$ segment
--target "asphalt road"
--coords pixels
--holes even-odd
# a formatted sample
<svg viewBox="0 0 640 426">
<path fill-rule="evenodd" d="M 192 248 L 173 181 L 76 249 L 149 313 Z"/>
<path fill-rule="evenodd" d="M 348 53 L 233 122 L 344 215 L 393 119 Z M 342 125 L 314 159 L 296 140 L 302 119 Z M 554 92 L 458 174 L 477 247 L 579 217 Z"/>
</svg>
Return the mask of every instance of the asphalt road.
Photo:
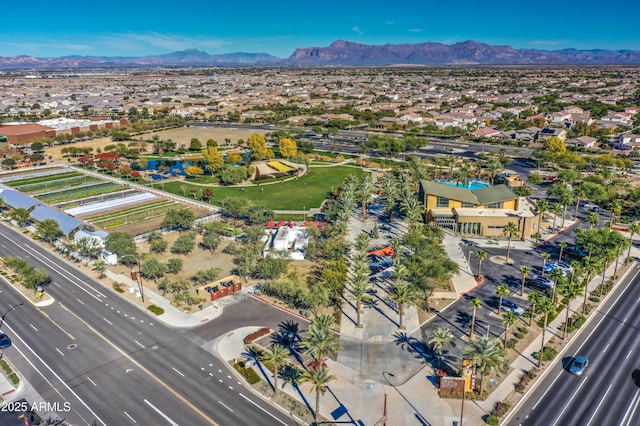
<svg viewBox="0 0 640 426">
<path fill-rule="evenodd" d="M 549 371 L 510 418 L 509 425 L 580 425 L 627 426 L 640 424 L 640 366 L 637 361 L 640 350 L 640 318 L 636 313 L 640 298 L 640 265 L 636 265 L 628 280 L 613 293 L 611 299 L 594 314 L 595 326 L 587 333 L 588 329 L 568 347 L 564 357 L 549 367 Z M 589 360 L 589 366 L 581 376 L 573 375 L 567 370 L 575 356 L 586 356 Z"/>
<path fill-rule="evenodd" d="M 14 256 L 27 259 L 34 266 L 48 271 L 53 281 L 47 290 L 57 301 L 49 307 L 37 308 L 28 303 L 7 314 L 2 330 L 12 338 L 14 345 L 5 351 L 35 389 L 49 401 L 68 401 L 73 410 L 59 414 L 77 424 L 90 424 L 94 421 L 111 425 L 142 424 L 241 425 L 295 425 L 295 421 L 243 388 L 224 363 L 175 330 L 160 324 L 131 304 L 14 230 L 2 224 L 0 228 L 0 256 Z M 0 280 L 0 312 L 24 300 L 8 284 Z"/>
</svg>

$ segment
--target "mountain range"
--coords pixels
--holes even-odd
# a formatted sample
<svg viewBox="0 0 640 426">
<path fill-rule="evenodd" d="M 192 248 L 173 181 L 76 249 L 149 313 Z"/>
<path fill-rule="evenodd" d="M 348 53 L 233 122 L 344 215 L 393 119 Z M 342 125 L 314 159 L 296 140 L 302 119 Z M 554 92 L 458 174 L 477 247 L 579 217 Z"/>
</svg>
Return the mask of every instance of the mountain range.
<svg viewBox="0 0 640 426">
<path fill-rule="evenodd" d="M 50 69 L 157 66 L 372 66 L 411 65 L 633 65 L 640 64 L 640 50 L 587 50 L 567 49 L 551 51 L 531 49 L 515 49 L 509 46 L 491 45 L 473 41 L 467 41 L 449 45 L 438 43 L 368 45 L 340 40 L 326 47 L 297 48 L 289 58 L 278 58 L 266 53 L 246 53 L 242 52 L 212 55 L 196 49 L 191 49 L 160 55 L 132 57 L 69 56 L 53 58 L 39 58 L 23 55 L 11 57 L 0 57 L 0 69 L 8 70 L 29 69 Z"/>
</svg>

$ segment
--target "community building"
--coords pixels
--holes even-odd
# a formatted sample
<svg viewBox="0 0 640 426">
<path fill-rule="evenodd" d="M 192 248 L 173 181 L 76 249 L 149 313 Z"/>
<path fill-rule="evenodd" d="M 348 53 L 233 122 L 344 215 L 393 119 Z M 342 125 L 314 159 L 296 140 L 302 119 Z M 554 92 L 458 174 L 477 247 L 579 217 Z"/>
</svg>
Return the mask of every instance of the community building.
<svg viewBox="0 0 640 426">
<path fill-rule="evenodd" d="M 426 222 L 450 229 L 459 234 L 485 236 L 502 236 L 505 226 L 510 222 L 516 223 L 520 231 L 517 238 L 529 238 L 532 234 L 537 232 L 538 225 L 531 205 L 525 198 L 517 196 L 505 185 L 499 185 L 471 190 L 445 184 L 422 180 L 419 189 L 419 197 L 424 206 Z"/>
</svg>

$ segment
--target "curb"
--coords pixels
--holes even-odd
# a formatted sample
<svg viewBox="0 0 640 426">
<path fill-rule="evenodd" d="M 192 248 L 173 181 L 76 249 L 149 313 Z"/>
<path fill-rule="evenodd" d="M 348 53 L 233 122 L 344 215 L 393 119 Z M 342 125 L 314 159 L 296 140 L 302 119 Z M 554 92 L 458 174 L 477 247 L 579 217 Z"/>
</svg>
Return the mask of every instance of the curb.
<svg viewBox="0 0 640 426">
<path fill-rule="evenodd" d="M 247 294 L 248 294 L 255 299 L 263 303 L 267 304 L 280 310 L 295 316 L 308 322 L 312 322 L 312 320 L 311 319 L 276 304 L 272 303 L 248 290 Z"/>
</svg>

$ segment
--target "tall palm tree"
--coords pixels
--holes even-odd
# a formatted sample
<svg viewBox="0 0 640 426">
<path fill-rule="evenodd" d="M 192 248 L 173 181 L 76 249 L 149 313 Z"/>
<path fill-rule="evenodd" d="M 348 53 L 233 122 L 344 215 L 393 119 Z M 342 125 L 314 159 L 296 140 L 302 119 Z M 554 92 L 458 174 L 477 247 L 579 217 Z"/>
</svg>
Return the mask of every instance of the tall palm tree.
<svg viewBox="0 0 640 426">
<path fill-rule="evenodd" d="M 550 279 L 554 282 L 554 286 L 552 292 L 552 301 L 556 301 L 555 300 L 556 289 L 558 288 L 558 281 L 565 277 L 564 276 L 562 269 L 558 268 L 556 268 L 551 271 L 549 278 Z"/>
<path fill-rule="evenodd" d="M 394 208 L 398 199 L 398 189 L 396 180 L 394 176 L 390 173 L 385 173 L 379 181 L 381 189 L 381 193 L 383 200 L 384 207 L 387 211 L 387 216 L 388 220 L 391 220 L 393 211 Z"/>
<path fill-rule="evenodd" d="M 536 307 L 541 297 L 539 293 L 533 292 L 528 295 L 528 299 L 531 304 L 532 304 L 531 309 L 529 322 L 529 326 L 531 326 L 534 315 L 536 311 Z"/>
<path fill-rule="evenodd" d="M 560 203 L 562 204 L 563 208 L 563 213 L 561 227 L 562 228 L 564 227 L 567 211 L 569 205 L 573 203 L 573 194 L 569 191 L 565 191 L 561 194 L 560 199 Z"/>
<path fill-rule="evenodd" d="M 486 251 L 483 250 L 479 250 L 476 254 L 477 257 L 479 262 L 478 265 L 478 271 L 477 275 L 479 279 L 481 276 L 481 269 L 482 261 L 486 259 L 488 255 Z"/>
<path fill-rule="evenodd" d="M 439 357 L 439 368 L 441 368 L 442 359 L 445 346 L 448 344 L 450 344 L 454 337 L 453 333 L 449 329 L 440 327 L 433 332 L 431 339 L 427 342 L 432 345 L 433 345 L 433 349 L 438 353 Z"/>
<path fill-rule="evenodd" d="M 549 202 L 543 199 L 536 202 L 536 209 L 538 213 L 538 232 L 541 233 L 542 231 L 542 225 L 541 225 L 544 213 L 548 211 L 549 211 L 550 206 Z"/>
<path fill-rule="evenodd" d="M 581 200 L 585 199 L 586 195 L 587 195 L 585 190 L 584 189 L 580 187 L 575 190 L 573 194 L 575 198 L 576 201 L 575 206 L 574 217 L 576 218 L 578 217 L 578 213 L 580 202 Z"/>
<path fill-rule="evenodd" d="M 629 258 L 632 245 L 633 245 L 633 236 L 636 234 L 640 234 L 640 222 L 634 222 L 629 226 L 628 230 L 630 234 L 629 241 L 628 251 L 626 257 Z"/>
<path fill-rule="evenodd" d="M 401 281 L 395 285 L 392 292 L 391 297 L 398 305 L 399 325 L 399 329 L 405 329 L 404 320 L 405 308 L 413 305 L 417 300 L 417 293 L 415 289 L 412 285 L 405 281 Z"/>
<path fill-rule="evenodd" d="M 280 366 L 282 366 L 288 359 L 291 354 L 289 350 L 283 346 L 276 344 L 272 344 L 269 352 L 269 350 L 263 352 L 263 362 L 273 365 L 274 383 L 274 396 L 278 394 L 279 390 L 278 385 L 278 378 Z"/>
<path fill-rule="evenodd" d="M 368 300 L 369 279 L 368 275 L 358 274 L 352 279 L 350 290 L 356 300 L 357 321 L 356 326 L 358 328 L 362 328 L 361 318 L 362 310 L 362 302 Z"/>
<path fill-rule="evenodd" d="M 612 219 L 610 223 L 611 228 L 612 227 L 615 219 L 616 223 L 620 221 L 621 214 L 623 209 L 623 201 L 619 199 L 618 199 L 616 200 L 615 200 L 611 209 L 612 213 Z"/>
<path fill-rule="evenodd" d="M 554 203 L 550 205 L 549 210 L 550 212 L 554 214 L 554 218 L 552 226 L 553 232 L 555 232 L 556 225 L 557 219 L 557 215 L 563 211 L 563 206 L 559 203 Z"/>
<path fill-rule="evenodd" d="M 498 285 L 496 291 L 496 295 L 500 296 L 499 297 L 498 312 L 498 316 L 499 314 L 500 316 L 503 299 L 503 297 L 511 293 L 508 287 L 504 285 Z"/>
<path fill-rule="evenodd" d="M 592 212 L 588 214 L 586 219 L 585 220 L 589 225 L 589 230 L 591 230 L 595 225 L 596 227 L 600 225 L 600 217 L 598 213 Z"/>
<path fill-rule="evenodd" d="M 509 262 L 509 258 L 512 238 L 519 233 L 519 229 L 517 224 L 515 222 L 511 221 L 505 225 L 505 226 L 503 230 L 503 235 L 507 237 L 508 239 L 508 244 L 507 253 L 505 261 L 508 263 Z"/>
<path fill-rule="evenodd" d="M 508 311 L 510 312 L 506 312 L 503 318 L 503 324 L 505 327 L 504 344 L 505 348 L 508 340 L 508 332 L 511 326 L 515 325 L 519 319 L 518 315 L 516 313 L 512 312 Z"/>
<path fill-rule="evenodd" d="M 328 383 L 338 378 L 331 374 L 328 368 L 323 365 L 321 365 L 314 369 L 305 370 L 299 380 L 304 383 L 310 383 L 312 386 L 312 391 L 314 391 L 316 395 L 314 415 L 314 421 L 316 425 L 318 424 L 320 405 L 320 396 L 325 394 L 328 388 Z"/>
<path fill-rule="evenodd" d="M 489 174 L 491 187 L 492 185 L 493 187 L 495 177 L 500 171 L 503 167 L 501 162 L 499 160 L 495 159 L 490 159 L 492 160 L 488 160 L 485 164 L 485 168 Z"/>
<path fill-rule="evenodd" d="M 371 179 L 371 174 L 363 175 L 357 186 L 356 191 L 356 196 L 357 200 L 361 203 L 362 209 L 362 216 L 363 220 L 367 220 L 368 214 L 367 209 L 368 203 L 372 197 L 375 190 L 375 187 Z"/>
<path fill-rule="evenodd" d="M 544 315 L 542 334 L 542 340 L 541 347 L 539 355 L 538 363 L 538 367 L 540 367 L 542 362 L 543 355 L 545 334 L 548 321 L 549 315 L 555 313 L 556 307 L 552 300 L 546 297 L 542 297 L 539 301 L 537 307 L 538 311 Z"/>
<path fill-rule="evenodd" d="M 472 298 L 471 302 L 473 309 L 472 314 L 472 318 L 469 337 L 472 339 L 474 338 L 474 331 L 477 309 L 479 309 L 483 306 L 480 300 L 476 298 Z"/>
<path fill-rule="evenodd" d="M 543 260 L 542 266 L 542 270 L 541 275 L 544 276 L 545 274 L 544 268 L 548 259 L 551 257 L 551 254 L 546 252 L 540 253 Z"/>
<path fill-rule="evenodd" d="M 524 290 L 526 278 L 527 278 L 530 272 L 530 268 L 526 266 L 521 266 L 520 269 L 520 271 L 522 275 L 521 287 L 520 296 L 523 296 L 524 294 Z"/>
<path fill-rule="evenodd" d="M 588 287 L 592 274 L 597 270 L 598 266 L 598 262 L 594 259 L 584 259 L 584 271 L 586 272 L 586 276 L 584 282 L 584 299 L 583 310 L 582 314 L 585 315 L 586 313 L 586 309 L 588 293 Z"/>
<path fill-rule="evenodd" d="M 568 243 L 564 242 L 557 243 L 560 248 L 559 256 L 558 258 L 558 262 L 561 262 L 564 249 L 568 246 Z"/>
<path fill-rule="evenodd" d="M 361 232 L 356 238 L 356 240 L 353 247 L 354 247 L 355 251 L 361 253 L 366 253 L 368 249 L 371 238 L 369 234 L 365 232 Z"/>
<path fill-rule="evenodd" d="M 567 281 L 563 286 L 561 290 L 563 295 L 565 296 L 566 306 L 566 315 L 565 322 L 562 339 L 564 340 L 566 338 L 570 309 L 570 305 L 571 301 L 579 296 L 582 292 L 582 287 L 580 283 L 572 281 Z"/>
<path fill-rule="evenodd" d="M 479 394 L 482 395 L 483 389 L 483 382 L 485 374 L 490 371 L 495 371 L 499 373 L 506 372 L 508 368 L 508 364 L 505 358 L 505 351 L 500 345 L 496 339 L 487 337 L 480 337 L 479 339 L 470 341 L 468 346 L 465 350 L 465 354 L 474 361 L 480 371 Z"/>
<path fill-rule="evenodd" d="M 335 321 L 332 315 L 325 314 L 315 316 L 313 321 L 307 331 L 307 335 L 304 340 L 300 343 L 300 347 L 305 350 L 306 355 L 311 355 L 314 359 L 322 362 L 330 355 L 334 354 L 341 349 L 340 338 L 330 329 L 335 325 Z"/>
</svg>

